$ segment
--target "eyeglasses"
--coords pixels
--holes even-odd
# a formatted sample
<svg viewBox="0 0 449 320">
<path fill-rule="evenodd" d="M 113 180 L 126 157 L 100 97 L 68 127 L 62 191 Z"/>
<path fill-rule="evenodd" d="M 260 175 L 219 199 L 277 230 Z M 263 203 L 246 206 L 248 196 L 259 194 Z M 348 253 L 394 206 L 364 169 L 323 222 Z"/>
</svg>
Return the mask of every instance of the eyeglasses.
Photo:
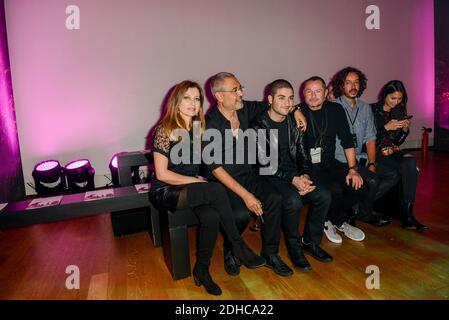
<svg viewBox="0 0 449 320">
<path fill-rule="evenodd" d="M 235 93 L 239 92 L 243 93 L 245 91 L 245 87 L 243 86 L 239 86 L 241 87 L 237 87 L 231 90 L 221 90 L 216 92 L 226 92 Z"/>
<path fill-rule="evenodd" d="M 307 90 L 305 91 L 305 95 L 311 96 L 315 95 L 319 95 L 323 93 L 323 90 L 319 89 L 320 90 L 314 90 L 316 91 L 311 90 Z"/>
</svg>

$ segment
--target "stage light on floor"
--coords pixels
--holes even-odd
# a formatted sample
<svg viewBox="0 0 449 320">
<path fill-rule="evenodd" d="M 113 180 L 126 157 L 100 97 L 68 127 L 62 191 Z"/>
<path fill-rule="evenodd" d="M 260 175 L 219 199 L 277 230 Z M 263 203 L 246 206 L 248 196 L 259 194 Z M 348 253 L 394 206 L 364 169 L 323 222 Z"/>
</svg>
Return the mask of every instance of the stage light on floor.
<svg viewBox="0 0 449 320">
<path fill-rule="evenodd" d="M 119 185 L 118 166 L 117 155 L 114 155 L 110 162 L 109 167 L 109 168 L 111 172 L 111 179 L 114 187 L 118 187 Z"/>
<path fill-rule="evenodd" d="M 124 153 L 116 153 L 112 158 L 109 165 L 109 168 L 111 172 L 111 179 L 114 187 L 119 187 L 120 185 L 119 179 L 119 175 L 118 156 Z M 139 166 L 133 166 L 132 168 L 131 166 L 131 171 L 132 183 L 135 184 L 139 184 L 141 181 L 139 174 Z"/>
<path fill-rule="evenodd" d="M 38 195 L 53 195 L 62 194 L 64 191 L 64 182 L 63 178 L 62 169 L 59 162 L 55 160 L 45 160 L 36 164 L 32 173 L 33 179 L 34 179 L 35 189 Z"/>
<path fill-rule="evenodd" d="M 79 160 L 73 161 L 67 164 L 63 170 L 66 176 L 67 180 L 67 185 L 69 193 L 76 193 L 88 191 L 91 191 L 95 189 L 94 180 L 95 171 L 88 159 L 81 159 Z"/>
</svg>

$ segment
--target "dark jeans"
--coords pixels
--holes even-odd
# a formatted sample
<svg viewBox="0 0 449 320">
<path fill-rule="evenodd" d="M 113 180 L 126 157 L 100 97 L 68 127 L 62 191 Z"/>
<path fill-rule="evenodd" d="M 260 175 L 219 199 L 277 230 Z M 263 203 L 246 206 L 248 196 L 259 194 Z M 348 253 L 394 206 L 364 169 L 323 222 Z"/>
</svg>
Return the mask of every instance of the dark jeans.
<svg viewBox="0 0 449 320">
<path fill-rule="evenodd" d="M 335 160 L 332 160 L 325 163 L 315 164 L 313 165 L 312 176 L 312 180 L 317 184 L 324 187 L 330 191 L 332 200 L 328 213 L 327 219 L 340 228 L 344 222 L 347 221 L 347 212 L 352 206 L 368 197 L 369 191 L 365 183 L 360 189 L 356 190 L 346 184 L 345 178 L 348 173 L 348 165 Z"/>
<path fill-rule="evenodd" d="M 269 183 L 265 177 L 259 176 L 253 172 L 245 177 L 236 179 L 241 185 L 261 201 L 264 213 L 263 215 L 264 223 L 261 223 L 262 247 L 261 254 L 265 256 L 273 255 L 278 253 L 279 247 L 281 228 L 281 220 L 282 208 L 281 204 L 282 198 L 273 186 Z M 229 200 L 231 205 L 235 223 L 240 234 L 244 232 L 250 220 L 251 216 L 250 212 L 241 198 L 229 189 L 226 189 Z M 229 252 L 231 245 L 226 235 L 224 235 L 224 250 Z"/>
<path fill-rule="evenodd" d="M 304 229 L 303 237 L 305 243 L 312 243 L 318 245 L 321 241 L 324 230 L 324 224 L 331 201 L 331 195 L 328 190 L 315 183 L 315 190 L 301 197 L 298 191 L 291 183 L 276 177 L 269 177 L 268 179 L 270 182 L 282 196 L 282 227 L 288 251 L 291 255 L 301 249 L 299 228 L 301 208 L 303 204 L 310 204 L 310 206 Z"/>
<path fill-rule="evenodd" d="M 418 170 L 416 159 L 413 155 L 402 152 L 398 152 L 386 157 L 381 155 L 377 155 L 378 163 L 381 163 L 385 166 L 394 169 L 399 175 L 401 181 L 402 199 L 402 203 L 413 203 L 415 200 L 416 191 L 419 175 L 419 168 Z"/>
<path fill-rule="evenodd" d="M 207 182 L 205 183 L 194 183 L 185 185 L 171 186 L 167 186 L 154 190 L 150 190 L 150 199 L 161 206 L 170 209 L 176 209 L 190 208 L 195 214 L 200 222 L 198 239 L 197 244 L 197 262 L 205 266 L 209 266 L 213 250 L 215 246 L 217 236 L 220 224 L 230 240 L 235 241 L 241 240 L 241 237 L 235 225 L 232 215 L 232 210 L 224 188 L 221 184 L 214 182 Z"/>
<path fill-rule="evenodd" d="M 359 209 L 359 218 L 362 220 L 368 220 L 372 213 L 373 208 L 375 201 L 382 197 L 390 188 L 397 184 L 399 180 L 399 176 L 398 172 L 394 169 L 387 166 L 382 163 L 378 163 L 376 167 L 376 173 L 371 172 L 368 168 L 364 167 L 359 167 L 359 172 L 363 179 L 365 184 L 368 186 L 369 192 L 367 196 L 360 202 Z"/>
</svg>

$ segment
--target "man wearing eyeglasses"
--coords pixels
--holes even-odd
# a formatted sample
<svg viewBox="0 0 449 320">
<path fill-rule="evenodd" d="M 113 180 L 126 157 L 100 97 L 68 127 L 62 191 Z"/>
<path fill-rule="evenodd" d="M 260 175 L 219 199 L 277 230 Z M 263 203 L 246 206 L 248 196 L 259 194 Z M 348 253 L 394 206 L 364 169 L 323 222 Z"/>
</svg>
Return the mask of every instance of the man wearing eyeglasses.
<svg viewBox="0 0 449 320">
<path fill-rule="evenodd" d="M 221 161 L 216 161 L 208 165 L 210 172 L 209 178 L 220 182 L 227 187 L 227 192 L 233 211 L 234 217 L 238 230 L 242 235 L 250 220 L 250 212 L 260 217 L 263 222 L 261 227 L 262 235 L 262 247 L 261 254 L 267 261 L 266 266 L 274 270 L 278 275 L 289 276 L 294 273 L 282 260 L 278 254 L 281 229 L 281 204 L 282 198 L 264 177 L 258 175 L 247 158 L 248 145 L 244 142 L 242 150 L 237 148 L 239 138 L 244 140 L 244 134 L 249 128 L 251 122 L 260 114 L 267 110 L 268 105 L 262 102 L 248 101 L 243 100 L 243 94 L 244 88 L 233 74 L 223 72 L 215 75 L 211 81 L 211 88 L 217 104 L 206 116 L 206 129 L 217 129 L 224 138 L 228 132 L 232 132 L 233 139 L 231 147 L 223 142 Z M 225 237 L 224 246 L 224 264 L 226 272 L 231 275 L 238 275 L 240 271 L 240 264 L 232 254 L 230 242 Z M 299 110 L 295 115 L 298 124 L 301 120 L 305 126 L 305 119 Z M 235 158 L 242 155 L 238 153 L 243 153 L 244 161 L 240 164 Z M 226 154 L 233 154 L 233 161 L 226 161 Z"/>
<path fill-rule="evenodd" d="M 330 191 L 332 199 L 324 226 L 324 231 L 329 241 L 342 244 L 343 240 L 337 230 L 350 239 L 356 241 L 364 241 L 365 235 L 363 231 L 347 223 L 347 211 L 366 194 L 366 187 L 362 178 L 357 169 L 354 144 L 343 108 L 339 104 L 326 100 L 327 92 L 325 81 L 320 77 L 314 76 L 304 81 L 303 87 L 304 102 L 300 105 L 309 123 L 309 128 L 306 132 L 307 142 L 312 164 L 312 180 L 319 183 Z M 340 162 L 335 159 L 336 140 L 343 151 L 346 162 Z"/>
</svg>

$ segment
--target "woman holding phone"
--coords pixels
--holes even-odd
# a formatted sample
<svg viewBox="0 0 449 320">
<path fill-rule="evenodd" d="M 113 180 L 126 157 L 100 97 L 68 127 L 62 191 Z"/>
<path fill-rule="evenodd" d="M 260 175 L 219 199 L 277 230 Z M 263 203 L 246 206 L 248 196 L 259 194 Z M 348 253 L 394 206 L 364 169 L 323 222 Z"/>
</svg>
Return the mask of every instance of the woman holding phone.
<svg viewBox="0 0 449 320">
<path fill-rule="evenodd" d="M 377 132 L 377 161 L 397 170 L 401 177 L 402 191 L 401 193 L 402 227 L 411 230 L 423 231 L 429 228 L 415 220 L 413 212 L 413 204 L 415 200 L 416 189 L 419 175 L 419 170 L 414 156 L 405 152 L 400 150 L 400 146 L 406 139 L 408 135 L 412 116 L 407 116 L 407 93 L 405 87 L 401 81 L 397 80 L 390 81 L 382 88 L 379 101 L 371 105 L 374 115 Z"/>
<path fill-rule="evenodd" d="M 209 272 L 209 266 L 220 225 L 231 241 L 234 255 L 250 269 L 265 265 L 265 259 L 255 254 L 245 243 L 239 233 L 234 221 L 231 207 L 224 188 L 220 183 L 208 182 L 199 176 L 200 163 L 194 160 L 195 153 L 202 152 L 194 147 L 201 145 L 193 143 L 193 139 L 200 139 L 205 127 L 205 121 L 203 107 L 204 96 L 201 88 L 197 83 L 190 81 L 183 81 L 175 86 L 168 100 L 166 113 L 160 124 L 156 128 L 152 147 L 155 169 L 149 194 L 151 201 L 159 206 L 170 209 L 190 208 L 196 215 L 200 223 L 196 255 L 196 263 L 193 270 L 194 283 L 199 286 L 203 285 L 209 294 L 218 295 L 222 293 L 221 289 L 213 280 Z M 188 151 L 186 158 L 179 154 L 179 149 L 171 154 L 172 148 L 180 143 L 186 143 Z M 181 154 L 186 149 L 181 147 Z"/>
</svg>

